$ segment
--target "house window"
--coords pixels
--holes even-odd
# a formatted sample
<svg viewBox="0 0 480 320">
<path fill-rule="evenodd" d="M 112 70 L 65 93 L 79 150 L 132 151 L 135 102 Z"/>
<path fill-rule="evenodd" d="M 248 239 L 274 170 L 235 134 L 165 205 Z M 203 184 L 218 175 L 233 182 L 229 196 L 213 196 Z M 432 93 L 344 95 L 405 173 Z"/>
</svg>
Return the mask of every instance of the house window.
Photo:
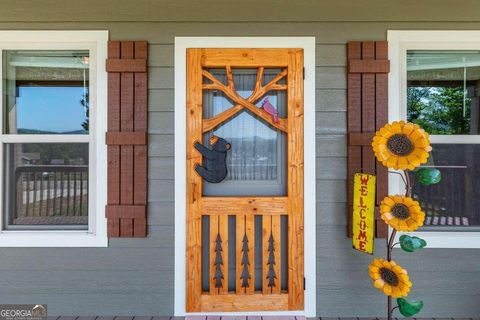
<svg viewBox="0 0 480 320">
<path fill-rule="evenodd" d="M 106 186 L 105 152 L 106 84 L 105 68 L 107 32 L 15 32 L 2 32 L 0 38 L 2 87 L 0 149 L 1 175 L 1 202 L 2 214 L 0 236 L 0 246 L 105 246 L 107 242 L 104 213 Z"/>
<path fill-rule="evenodd" d="M 424 226 L 419 232 L 429 243 L 429 247 L 480 247 L 480 166 L 478 162 L 480 155 L 480 37 L 478 32 L 393 31 L 389 33 L 389 53 L 392 66 L 390 75 L 389 110 L 390 120 L 406 120 L 418 124 L 430 134 L 433 151 L 424 167 L 436 168 L 441 172 L 442 178 L 440 182 L 434 185 L 425 186 L 415 181 L 415 174 L 412 174 L 413 187 L 412 194 L 420 203 L 426 215 Z M 398 178 L 391 176 L 390 193 L 401 192 L 402 187 Z"/>
</svg>

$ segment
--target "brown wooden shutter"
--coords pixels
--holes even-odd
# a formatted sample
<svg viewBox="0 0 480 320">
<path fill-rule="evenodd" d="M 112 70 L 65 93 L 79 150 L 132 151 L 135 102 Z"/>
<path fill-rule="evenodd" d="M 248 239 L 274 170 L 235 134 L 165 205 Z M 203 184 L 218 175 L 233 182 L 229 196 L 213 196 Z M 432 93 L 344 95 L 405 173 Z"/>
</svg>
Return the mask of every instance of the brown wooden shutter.
<svg viewBox="0 0 480 320">
<path fill-rule="evenodd" d="M 388 77 L 389 67 L 387 42 L 382 41 L 376 42 L 349 42 L 347 47 L 348 69 L 348 96 L 347 100 L 348 108 L 348 197 L 349 219 L 348 233 L 351 237 L 352 230 L 353 174 L 360 172 L 373 174 L 377 175 L 376 208 L 376 237 L 386 237 L 388 229 L 386 224 L 381 220 L 378 214 L 378 208 L 381 201 L 388 193 L 388 176 L 387 169 L 377 162 L 371 147 L 371 142 L 375 131 L 385 125 L 388 120 Z"/>
<path fill-rule="evenodd" d="M 108 58 L 106 65 L 108 76 L 108 131 L 106 135 L 106 142 L 108 146 L 108 203 L 106 209 L 106 215 L 108 223 L 108 237 L 145 237 L 147 233 L 147 166 L 148 162 L 147 151 L 147 88 L 147 68 L 148 46 L 146 41 L 109 41 L 108 46 Z"/>
</svg>

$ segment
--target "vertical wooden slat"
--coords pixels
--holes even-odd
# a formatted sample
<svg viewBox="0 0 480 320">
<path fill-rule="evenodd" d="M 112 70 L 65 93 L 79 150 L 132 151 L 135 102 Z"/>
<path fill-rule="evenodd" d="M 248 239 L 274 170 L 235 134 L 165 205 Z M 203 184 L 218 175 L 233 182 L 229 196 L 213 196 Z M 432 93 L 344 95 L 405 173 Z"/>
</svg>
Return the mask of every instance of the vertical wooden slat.
<svg viewBox="0 0 480 320">
<path fill-rule="evenodd" d="M 147 153 L 147 145 L 133 145 L 134 153 L 133 202 L 136 206 L 140 204 L 147 205 L 147 180 L 148 182 L 147 171 L 148 162 Z M 147 73 L 142 73 L 138 72 L 134 74 L 134 88 L 135 92 L 134 99 L 134 132 L 147 132 L 147 116 L 148 112 L 147 107 L 148 88 L 147 79 Z M 147 59 L 148 53 L 148 49 L 147 42 L 143 41 L 137 41 L 134 45 L 134 57 L 137 59 Z M 134 237 L 142 237 L 146 236 L 147 230 L 147 223 L 146 219 L 134 219 Z"/>
<path fill-rule="evenodd" d="M 268 263 L 269 249 L 269 239 L 271 234 L 272 218 L 271 216 L 263 216 L 262 223 L 262 290 L 263 294 L 271 294 L 271 289 L 268 285 L 268 276 L 267 278 L 269 267 Z"/>
<path fill-rule="evenodd" d="M 274 241 L 274 252 L 275 262 L 274 269 L 276 278 L 275 281 L 275 285 L 272 289 L 272 293 L 277 294 L 281 292 L 281 270 L 280 265 L 281 267 L 281 228 L 280 215 L 273 215 L 272 218 L 272 233 Z"/>
<path fill-rule="evenodd" d="M 254 251 L 255 245 L 254 224 L 254 220 L 255 216 L 252 214 L 247 214 L 246 217 L 245 228 L 249 246 L 248 259 L 250 264 L 249 267 L 249 273 L 250 277 L 249 285 L 246 289 L 246 294 L 253 294 L 255 291 L 255 271 L 254 266 L 255 268 Z"/>
<path fill-rule="evenodd" d="M 215 287 L 215 281 L 214 277 L 216 270 L 216 240 L 219 233 L 219 220 L 218 215 L 210 215 L 210 237 L 209 235 L 210 243 L 210 272 L 209 276 L 210 290 L 210 295 L 218 295 L 219 289 Z"/>
<path fill-rule="evenodd" d="M 120 103 L 120 131 L 125 132 L 132 132 L 134 128 L 134 97 L 135 93 L 134 88 L 134 74 L 123 72 L 121 75 L 121 90 L 120 94 L 121 98 Z M 133 146 L 128 145 L 124 145 L 120 147 L 121 160 L 120 158 L 120 172 L 121 176 L 120 187 L 120 203 L 124 205 L 133 205 L 133 191 L 134 161 Z M 129 218 L 120 220 L 120 236 L 128 237 L 133 236 L 133 219 Z M 121 41 L 121 58 L 127 59 L 134 57 L 134 43 L 131 41 Z"/>
<path fill-rule="evenodd" d="M 375 102 L 376 122 L 375 129 L 378 130 L 388 122 L 388 74 L 375 74 Z M 377 183 L 376 194 L 376 204 L 379 206 L 383 198 L 388 195 L 388 170 L 380 162 L 376 161 L 376 179 Z M 375 47 L 375 58 L 378 60 L 384 60 L 388 59 L 388 42 L 376 42 Z M 376 236 L 384 238 L 388 233 L 388 227 L 380 218 L 376 220 Z"/>
<path fill-rule="evenodd" d="M 362 97 L 362 81 L 361 74 L 356 74 L 348 73 L 347 78 L 348 89 L 347 102 L 347 108 L 348 128 L 349 132 L 361 132 L 361 121 L 362 111 L 361 107 Z M 353 199 L 353 174 L 360 171 L 362 166 L 362 150 L 361 146 L 348 146 L 347 190 L 348 200 L 348 208 L 349 212 L 348 227 L 349 236 L 351 236 L 351 226 L 352 208 L 351 204 Z M 348 60 L 357 59 L 361 59 L 362 46 L 361 42 L 349 42 L 347 46 L 347 52 Z"/>
<path fill-rule="evenodd" d="M 187 49 L 187 71 L 186 92 L 188 92 L 187 98 L 186 115 L 187 119 L 186 138 L 186 171 L 187 175 L 186 198 L 186 210 L 187 214 L 186 229 L 187 270 L 186 281 L 186 312 L 201 311 L 201 211 L 202 178 L 194 172 L 194 165 L 201 162 L 201 155 L 192 147 L 195 141 L 202 141 L 202 85 L 201 60 L 202 54 L 200 49 Z"/>
<path fill-rule="evenodd" d="M 349 73 L 347 76 L 348 90 L 347 101 L 348 109 L 347 107 L 348 128 L 349 132 L 361 132 L 361 115 L 361 74 L 355 74 Z M 361 59 L 361 42 L 349 42 L 347 46 L 347 50 L 348 60 L 357 59 Z"/>
<path fill-rule="evenodd" d="M 362 74 L 362 115 L 361 119 L 362 125 L 362 132 L 375 132 L 375 74 Z M 375 160 L 373 151 L 370 146 L 362 146 L 362 171 L 365 173 L 375 174 Z M 362 42 L 362 60 L 375 60 L 375 42 Z"/>
<path fill-rule="evenodd" d="M 108 157 L 108 165 L 107 172 L 108 176 L 107 191 L 107 201 L 108 205 L 115 205 L 120 203 L 120 146 L 116 145 L 110 145 L 107 147 Z M 108 131 L 116 132 L 120 131 L 120 73 L 108 73 Z M 120 219 L 107 219 L 107 233 L 109 237 L 120 237 Z M 120 58 L 120 41 L 109 41 L 108 46 L 108 58 Z M 62 205 L 62 197 L 60 200 Z"/>
<path fill-rule="evenodd" d="M 246 291 L 244 287 L 242 287 L 242 282 L 243 282 L 241 277 L 242 273 L 244 267 L 242 263 L 242 259 L 244 254 L 243 249 L 243 241 L 246 234 L 246 226 L 245 215 L 236 215 L 236 275 L 235 279 L 236 287 L 236 294 L 240 295 L 245 294 Z"/>
<path fill-rule="evenodd" d="M 297 49 L 290 52 L 288 62 L 288 91 L 287 96 L 289 108 L 288 124 L 289 132 L 287 140 L 288 159 L 287 192 L 289 198 L 288 205 L 288 239 L 289 243 L 288 248 L 288 301 L 290 310 L 304 310 L 304 304 L 304 219 L 304 129 L 303 125 L 304 121 L 304 101 L 303 96 L 304 86 L 302 70 L 304 66 L 303 49 Z"/>
<path fill-rule="evenodd" d="M 221 267 L 224 278 L 222 282 L 222 286 L 219 290 L 219 294 L 228 294 L 229 259 L 229 243 L 228 220 L 228 215 L 223 214 L 219 216 L 219 232 L 222 242 L 222 253 L 223 263 Z"/>
</svg>

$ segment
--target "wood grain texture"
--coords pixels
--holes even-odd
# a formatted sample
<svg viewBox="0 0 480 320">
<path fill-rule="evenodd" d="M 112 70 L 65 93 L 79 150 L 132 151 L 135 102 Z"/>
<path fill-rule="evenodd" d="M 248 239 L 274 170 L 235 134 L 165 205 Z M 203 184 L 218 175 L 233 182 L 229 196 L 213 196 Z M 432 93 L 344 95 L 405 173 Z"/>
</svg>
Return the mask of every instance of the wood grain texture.
<svg viewBox="0 0 480 320">
<path fill-rule="evenodd" d="M 147 63 L 146 59 L 135 59 L 107 59 L 106 64 L 106 71 L 109 72 L 146 72 L 147 68 Z"/>
<path fill-rule="evenodd" d="M 361 122 L 360 120 L 362 115 L 361 110 L 361 90 L 362 86 L 360 74 L 353 74 L 347 73 L 348 92 L 347 95 L 347 104 L 348 132 L 361 132 Z M 348 60 L 357 59 L 361 59 L 361 42 L 349 42 L 347 45 L 347 50 Z"/>
<path fill-rule="evenodd" d="M 186 172 L 187 176 L 186 195 L 186 210 L 187 214 L 186 223 L 186 312 L 202 311 L 202 307 L 201 294 L 202 290 L 201 267 L 201 216 L 202 210 L 201 206 L 202 180 L 194 171 L 195 164 L 201 162 L 201 155 L 192 147 L 195 141 L 202 141 L 202 67 L 201 63 L 202 53 L 200 49 L 187 49 L 187 99 L 186 114 L 187 118 L 186 139 Z"/>
<path fill-rule="evenodd" d="M 147 143 L 148 134 L 145 132 L 106 132 L 106 144 L 109 145 L 146 145 Z"/>
<path fill-rule="evenodd" d="M 239 214 L 252 213 L 266 215 L 285 214 L 287 211 L 288 197 L 204 197 L 202 200 L 202 211 L 204 215 L 213 214 Z"/>
<path fill-rule="evenodd" d="M 375 74 L 375 88 L 376 122 L 375 126 L 377 131 L 388 122 L 388 74 Z M 388 195 L 388 169 L 381 164 L 380 162 L 376 161 L 376 174 L 377 178 L 376 201 L 377 206 L 379 206 L 383 198 Z M 388 59 L 388 43 L 384 41 L 377 41 L 375 44 L 375 59 Z M 388 234 L 388 227 L 382 219 L 376 219 L 376 235 L 380 238 L 386 238 Z"/>
<path fill-rule="evenodd" d="M 362 128 L 362 132 L 375 132 L 375 75 L 368 73 L 361 73 L 362 81 L 362 115 L 361 120 Z M 366 173 L 375 174 L 375 160 L 373 151 L 371 146 L 364 146 L 362 149 L 362 172 Z M 362 42 L 362 60 L 367 61 L 375 60 L 375 43 L 370 41 Z"/>
<path fill-rule="evenodd" d="M 366 132 L 358 133 L 353 132 L 348 134 L 348 144 L 351 146 L 371 146 L 372 141 L 374 134 L 375 133 L 370 133 Z"/>
<path fill-rule="evenodd" d="M 289 53 L 288 62 L 288 69 L 295 72 L 290 72 L 288 76 L 288 97 L 289 115 L 288 119 L 289 129 L 287 148 L 289 151 L 287 156 L 288 164 L 288 175 L 287 190 L 289 199 L 288 222 L 288 236 L 289 242 L 287 251 L 288 259 L 288 308 L 291 310 L 304 310 L 304 209 L 303 205 L 304 201 L 304 129 L 303 125 L 304 121 L 304 100 L 303 93 L 304 91 L 302 70 L 304 65 L 304 56 L 303 49 L 298 49 Z"/>
<path fill-rule="evenodd" d="M 118 218 L 125 219 L 129 218 L 134 219 L 146 219 L 146 206 L 142 205 L 107 205 L 106 210 L 106 218 Z"/>
<path fill-rule="evenodd" d="M 348 72 L 353 74 L 358 73 L 389 73 L 390 67 L 388 60 L 369 60 L 353 59 L 349 60 L 348 67 Z"/>
<path fill-rule="evenodd" d="M 125 132 L 134 132 L 134 97 L 135 93 L 134 88 L 134 75 L 131 73 L 121 73 L 121 86 L 120 93 L 121 97 L 120 104 L 120 131 Z M 120 172 L 121 176 L 120 187 L 120 204 L 133 204 L 133 185 L 134 163 L 133 146 L 121 146 L 120 151 L 121 156 L 120 163 Z M 129 59 L 134 57 L 134 41 L 121 41 L 121 59 Z M 130 223 L 124 223 L 125 227 L 130 227 Z"/>
<path fill-rule="evenodd" d="M 136 134 L 143 135 L 147 138 L 148 124 L 148 74 L 145 72 L 136 72 L 134 75 L 134 88 L 135 92 L 134 99 L 134 120 L 133 118 L 134 131 Z M 147 205 L 148 201 L 148 148 L 145 142 L 145 145 L 133 145 L 134 160 L 133 195 L 133 204 Z M 145 41 L 135 41 L 134 46 L 134 58 L 148 60 L 148 43 Z M 142 237 L 146 236 L 147 230 L 147 225 L 146 220 L 134 220 L 134 237 Z"/>
<path fill-rule="evenodd" d="M 249 285 L 246 289 L 245 292 L 250 295 L 255 293 L 255 257 L 254 252 L 255 244 L 254 223 L 255 215 L 252 213 L 246 215 L 245 220 L 245 232 L 248 239 L 249 250 L 248 255 L 248 259 L 250 263 L 248 270 L 251 278 L 250 279 Z"/>
<path fill-rule="evenodd" d="M 220 310 L 225 312 L 240 310 L 302 310 L 303 304 L 303 139 L 303 50 L 297 49 L 187 49 L 187 253 L 187 310 L 196 312 Z M 201 180 L 194 170 L 194 165 L 201 162 L 200 154 L 193 147 L 193 141 L 202 141 L 202 132 L 208 132 L 235 116 L 245 108 L 276 129 L 287 133 L 287 149 L 291 151 L 287 157 L 288 196 L 266 197 L 247 196 L 233 197 L 220 197 L 202 196 Z M 287 90 L 289 118 L 280 118 L 278 122 L 254 104 L 271 90 Z M 210 119 L 202 119 L 202 90 L 220 90 L 237 105 Z M 209 292 L 201 292 L 201 251 L 201 216 L 207 216 L 210 220 L 209 249 L 210 253 Z M 240 97 L 236 91 L 233 74 L 233 67 L 255 67 L 258 71 L 252 94 L 247 98 Z M 255 225 L 254 216 L 262 216 L 262 266 L 261 287 L 257 292 L 254 285 L 255 277 Z M 286 268 L 289 280 L 286 292 L 281 291 L 282 232 L 280 215 L 287 216 L 287 245 Z M 264 68 L 273 64 L 283 69 L 267 83 L 262 83 Z M 220 82 L 207 68 L 222 67 L 226 73 L 226 83 Z M 229 234 L 229 217 L 235 217 L 236 227 L 234 238 L 230 239 L 233 234 Z M 270 296 L 283 297 L 273 305 L 265 305 Z M 248 285 L 244 287 L 244 280 L 240 277 L 243 271 L 248 271 Z M 232 257 L 235 273 L 229 273 L 228 262 Z M 228 288 L 229 278 L 235 274 L 236 279 L 230 280 L 236 287 Z M 221 286 L 217 288 L 219 281 L 218 275 L 223 276 Z M 244 258 L 248 258 L 248 266 L 243 265 Z M 286 85 L 278 82 L 286 77 Z M 209 83 L 202 83 L 203 78 L 209 79 Z M 218 249 L 221 242 L 221 257 Z M 235 240 L 235 246 L 228 246 Z M 244 243 L 245 236 L 248 242 Z"/>
<path fill-rule="evenodd" d="M 203 89 L 210 90 L 219 90 L 223 92 L 229 99 L 246 109 L 255 115 L 271 126 L 280 130 L 284 132 L 288 132 L 287 123 L 286 119 L 282 118 L 278 118 L 278 121 L 274 121 L 271 115 L 266 113 L 251 102 L 247 99 L 243 98 L 238 94 L 230 87 L 222 83 L 207 70 L 203 70 L 203 76 L 213 82 L 210 84 L 203 84 Z M 239 111 L 237 111 L 238 107 L 234 106 L 235 113 L 228 113 L 228 118 L 226 112 L 223 112 L 221 118 L 222 122 L 227 120 L 232 117 Z M 253 97 L 259 93 L 254 92 L 250 98 L 253 102 Z"/>
<path fill-rule="evenodd" d="M 287 58 L 289 49 L 259 49 L 249 48 L 227 49 L 207 48 L 209 49 L 202 49 L 203 58 L 202 65 L 206 68 L 223 68 L 227 65 L 233 67 L 243 67 L 241 68 L 262 66 L 265 67 L 285 67 L 289 64 Z"/>
<path fill-rule="evenodd" d="M 219 296 L 203 294 L 201 298 L 202 305 L 205 312 L 225 312 L 225 310 L 229 310 L 241 312 L 252 311 L 269 311 L 288 310 L 288 294 L 271 294 L 265 295 L 261 294 L 247 295 L 234 295 L 232 294 Z"/>
<path fill-rule="evenodd" d="M 107 169 L 107 204 L 120 204 L 120 146 L 107 146 L 107 154 L 108 164 Z M 108 73 L 108 118 L 107 122 L 109 131 L 120 132 L 120 74 L 116 73 Z M 120 236 L 120 219 L 107 219 L 107 235 L 110 237 L 116 237 Z M 108 58 L 120 58 L 120 42 L 116 41 L 110 41 L 108 44 Z"/>
<path fill-rule="evenodd" d="M 285 69 L 271 80 L 264 86 L 262 86 L 263 74 L 263 67 L 259 67 L 253 92 L 247 99 L 243 99 L 237 95 L 233 85 L 230 85 L 226 87 L 220 83 L 210 74 L 208 74 L 209 78 L 215 80 L 214 86 L 210 85 L 204 86 L 204 88 L 216 88 L 228 93 L 231 97 L 235 96 L 239 98 L 237 102 L 238 104 L 226 110 L 211 118 L 203 120 L 203 132 L 207 132 L 211 130 L 232 118 L 241 111 L 245 109 L 251 110 L 252 108 L 251 104 L 255 103 L 271 90 L 287 90 L 286 86 L 277 83 L 287 75 L 287 69 Z M 266 116 L 265 114 L 257 112 L 257 108 L 253 109 L 253 111 L 264 120 L 275 127 L 277 127 L 276 123 L 272 121 L 270 116 Z M 285 128 L 285 119 L 279 119 L 279 122 L 282 122 L 281 127 Z M 278 128 L 280 129 L 280 124 Z"/>
<path fill-rule="evenodd" d="M 382 41 L 378 42 L 369 41 L 363 42 L 348 42 L 348 67 L 347 71 L 348 85 L 348 166 L 347 173 L 348 233 L 351 237 L 351 222 L 353 194 L 353 175 L 358 172 L 369 173 L 377 175 L 377 183 L 376 202 L 378 206 L 388 190 L 388 176 L 387 169 L 377 162 L 370 144 L 374 132 L 383 126 L 388 120 L 388 74 L 389 68 L 387 43 Z M 377 218 L 376 223 L 377 236 L 382 237 L 386 235 L 386 225 Z"/>
<path fill-rule="evenodd" d="M 145 237 L 147 233 L 146 209 L 148 192 L 147 185 L 148 150 L 147 145 L 147 104 L 148 88 L 146 68 L 139 71 L 134 68 L 127 69 L 123 67 L 137 64 L 140 59 L 146 67 L 148 51 L 147 41 L 112 41 L 108 44 L 110 64 L 107 60 L 107 68 L 109 80 L 109 90 L 108 131 L 105 136 L 108 147 L 108 204 L 106 212 L 109 237 Z M 137 211 L 125 211 L 122 207 L 137 205 L 145 209 L 141 214 Z"/>
</svg>

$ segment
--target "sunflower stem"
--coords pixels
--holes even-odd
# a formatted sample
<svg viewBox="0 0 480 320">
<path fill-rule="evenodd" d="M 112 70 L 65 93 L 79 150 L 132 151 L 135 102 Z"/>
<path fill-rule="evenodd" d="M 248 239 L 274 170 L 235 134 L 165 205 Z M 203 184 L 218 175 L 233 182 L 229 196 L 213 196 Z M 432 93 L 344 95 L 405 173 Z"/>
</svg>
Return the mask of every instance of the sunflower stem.
<svg viewBox="0 0 480 320">
<path fill-rule="evenodd" d="M 393 242 L 395 238 L 396 234 L 396 230 L 394 229 L 390 235 L 390 236 L 387 243 L 387 260 L 390 261 L 391 261 L 391 255 L 393 247 Z"/>
<path fill-rule="evenodd" d="M 412 189 L 411 180 L 409 175 L 408 174 L 408 170 L 404 170 L 405 180 L 405 194 L 407 197 L 411 197 Z"/>
</svg>

